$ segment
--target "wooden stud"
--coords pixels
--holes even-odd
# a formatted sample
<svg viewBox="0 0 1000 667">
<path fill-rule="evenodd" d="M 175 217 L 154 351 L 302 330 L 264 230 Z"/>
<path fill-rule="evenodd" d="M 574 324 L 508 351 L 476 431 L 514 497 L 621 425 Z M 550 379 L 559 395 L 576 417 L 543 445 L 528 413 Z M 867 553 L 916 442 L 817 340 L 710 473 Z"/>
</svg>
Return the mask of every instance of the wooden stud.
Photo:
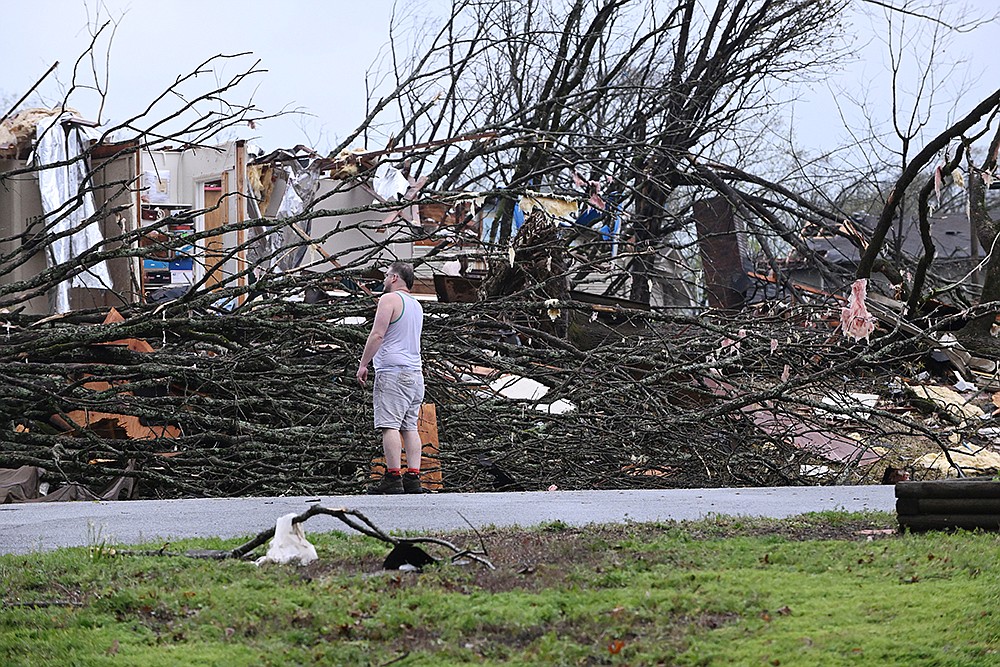
<svg viewBox="0 0 1000 667">
<path fill-rule="evenodd" d="M 236 220 L 241 223 L 246 220 L 246 189 L 245 185 L 246 169 L 246 152 L 244 140 L 237 140 L 236 145 L 235 170 L 235 180 L 236 190 L 235 194 L 236 212 Z M 248 269 L 245 246 L 246 236 L 246 229 L 240 228 L 237 232 L 237 260 L 238 286 L 245 287 L 248 283 L 248 277 L 244 272 Z M 241 294 L 238 300 L 241 304 L 245 301 L 246 296 Z"/>
</svg>

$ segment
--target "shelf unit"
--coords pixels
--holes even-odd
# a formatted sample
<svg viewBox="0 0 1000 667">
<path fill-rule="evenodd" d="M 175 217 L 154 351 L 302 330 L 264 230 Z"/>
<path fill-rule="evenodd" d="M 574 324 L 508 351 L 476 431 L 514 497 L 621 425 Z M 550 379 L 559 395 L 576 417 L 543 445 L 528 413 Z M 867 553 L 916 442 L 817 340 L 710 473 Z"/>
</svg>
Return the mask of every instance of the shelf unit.
<svg viewBox="0 0 1000 667">
<path fill-rule="evenodd" d="M 174 247 L 173 240 L 195 233 L 195 218 L 190 216 L 174 217 L 179 214 L 192 209 L 191 205 L 171 203 L 141 203 L 142 226 L 149 231 L 141 237 L 140 245 L 153 248 L 152 252 L 142 259 L 142 292 L 147 298 L 159 289 L 187 286 L 194 283 L 194 247 L 191 243 Z"/>
</svg>

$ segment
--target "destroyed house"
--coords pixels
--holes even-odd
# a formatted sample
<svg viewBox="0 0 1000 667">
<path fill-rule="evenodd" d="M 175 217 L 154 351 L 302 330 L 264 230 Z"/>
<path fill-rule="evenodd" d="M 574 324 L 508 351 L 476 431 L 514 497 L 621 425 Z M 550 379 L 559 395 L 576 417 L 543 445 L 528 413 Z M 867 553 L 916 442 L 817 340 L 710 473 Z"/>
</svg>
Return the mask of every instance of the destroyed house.
<svg viewBox="0 0 1000 667">
<path fill-rule="evenodd" d="M 139 141 L 98 143 L 99 133 L 74 113 L 38 110 L 9 119 L 0 138 L 0 189 L 0 283 L 18 287 L 5 301 L 34 314 L 116 306 L 136 301 L 173 298 L 194 286 L 210 287 L 222 283 L 245 287 L 255 274 L 309 271 L 320 274 L 335 268 L 361 275 L 366 269 L 398 259 L 411 260 L 430 252 L 438 242 L 424 230 L 450 221 L 455 211 L 415 203 L 420 185 L 394 172 L 396 191 L 378 193 L 380 183 L 357 179 L 362 152 L 324 159 L 301 147 L 264 155 L 242 140 L 213 146 L 145 147 Z M 125 245 L 134 246 L 136 256 L 110 258 L 78 273 L 47 294 L 30 282 L 55 264 L 83 263 L 82 255 L 92 249 L 114 250 Z M 430 266 L 418 271 L 418 291 L 434 294 Z M 228 224 L 253 219 L 260 224 L 241 229 L 222 229 Z M 300 216 L 307 210 L 322 211 L 322 216 Z M 50 243 L 55 234 L 64 240 Z"/>
<path fill-rule="evenodd" d="M 963 212 L 930 217 L 931 238 L 935 248 L 933 270 L 947 280 L 981 284 L 983 275 L 975 269 L 986 253 L 982 252 L 967 216 Z M 870 216 L 856 216 L 854 220 L 841 226 L 838 234 L 823 232 L 805 233 L 802 238 L 812 252 L 830 262 L 843 268 L 848 275 L 853 274 L 860 260 L 862 252 L 852 238 L 867 241 L 871 236 L 876 220 Z M 891 256 L 897 249 L 904 256 L 916 260 L 924 254 L 923 243 L 917 221 L 911 218 L 902 229 L 895 222 L 886 237 L 883 256 Z M 839 289 L 839 285 L 825 285 L 822 275 L 807 259 L 794 252 L 789 258 L 787 265 L 788 276 L 795 282 L 821 289 Z"/>
<path fill-rule="evenodd" d="M 141 139 L 114 143 L 74 112 L 41 109 L 21 113 L 3 124 L 0 147 L 0 284 L 16 287 L 3 300 L 31 315 L 174 299 L 192 288 L 211 289 L 219 284 L 246 288 L 260 276 L 310 273 L 320 277 L 335 269 L 338 277 L 321 285 L 332 295 L 370 280 L 377 286 L 377 268 L 396 260 L 418 261 L 415 293 L 431 298 L 441 294 L 434 275 L 480 278 L 487 272 L 486 256 L 503 252 L 491 239 L 496 200 L 473 193 L 438 201 L 424 190 L 425 178 L 410 175 L 409 160 L 388 160 L 386 151 L 347 150 L 325 158 L 303 146 L 264 153 L 242 139 L 215 145 L 146 146 Z M 514 232 L 533 210 L 543 210 L 552 223 L 565 230 L 570 249 L 596 267 L 572 286 L 577 293 L 603 297 L 616 276 L 628 273 L 627 212 L 594 194 L 525 192 L 516 203 Z M 676 286 L 690 284 L 682 277 L 685 261 L 665 251 L 656 258 L 651 279 L 651 305 L 691 306 L 694 296 Z M 84 264 L 88 250 L 128 248 L 129 252 L 86 267 L 46 293 L 41 276 L 56 264 Z M 53 231 L 65 239 L 49 248 Z"/>
</svg>

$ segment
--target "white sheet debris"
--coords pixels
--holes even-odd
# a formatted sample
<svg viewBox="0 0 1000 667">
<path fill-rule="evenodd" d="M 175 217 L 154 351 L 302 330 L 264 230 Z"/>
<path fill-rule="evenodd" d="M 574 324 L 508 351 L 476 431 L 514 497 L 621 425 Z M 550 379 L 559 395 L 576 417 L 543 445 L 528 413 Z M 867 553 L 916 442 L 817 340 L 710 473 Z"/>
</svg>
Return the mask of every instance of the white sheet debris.
<svg viewBox="0 0 1000 667">
<path fill-rule="evenodd" d="M 406 193 L 409 186 L 407 179 L 400 170 L 392 166 L 388 163 L 381 163 L 377 169 L 373 181 L 373 188 L 378 195 L 384 200 L 389 201 L 395 201 L 399 195 Z"/>
<path fill-rule="evenodd" d="M 47 215 L 51 233 L 56 236 L 49 246 L 45 256 L 49 267 L 64 264 L 90 250 L 99 250 L 104 240 L 98 223 L 94 220 L 95 208 L 91 184 L 87 183 L 89 171 L 84 155 L 91 138 L 85 129 L 77 125 L 63 126 L 63 121 L 73 118 L 72 114 L 64 113 L 39 121 L 36 130 L 37 142 L 32 161 L 39 168 L 38 179 L 43 210 Z M 88 269 L 59 284 L 55 291 L 52 312 L 63 313 L 70 311 L 69 287 L 100 288 L 109 289 L 113 287 L 106 262 L 102 260 Z"/>
<path fill-rule="evenodd" d="M 822 404 L 847 410 L 851 410 L 855 411 L 853 417 L 858 419 L 867 420 L 870 416 L 870 412 L 858 408 L 874 408 L 880 396 L 876 394 L 858 393 L 834 393 L 821 399 Z M 851 415 L 836 413 L 830 413 L 830 416 L 837 419 L 851 419 Z"/>
<path fill-rule="evenodd" d="M 297 516 L 294 512 L 279 517 L 276 523 L 275 534 L 265 555 L 255 561 L 258 566 L 268 562 L 287 564 L 295 560 L 301 565 L 305 565 L 317 559 L 317 553 L 314 547 L 306 538 L 300 522 L 293 525 L 292 520 Z"/>
<path fill-rule="evenodd" d="M 564 399 L 559 399 L 549 404 L 539 404 L 536 406 L 536 410 L 549 414 L 563 414 L 575 410 L 575 404 Z"/>
<path fill-rule="evenodd" d="M 516 399 L 537 400 L 543 397 L 550 390 L 547 386 L 532 379 L 510 374 L 503 374 L 489 384 L 490 388 L 507 398 Z"/>
<path fill-rule="evenodd" d="M 510 374 L 503 374 L 488 384 L 490 388 L 497 393 L 509 399 L 537 401 L 545 396 L 549 391 L 549 387 L 532 379 Z M 538 404 L 534 409 L 550 414 L 562 414 L 576 409 L 573 403 L 564 399 L 558 399 L 548 404 Z"/>
</svg>

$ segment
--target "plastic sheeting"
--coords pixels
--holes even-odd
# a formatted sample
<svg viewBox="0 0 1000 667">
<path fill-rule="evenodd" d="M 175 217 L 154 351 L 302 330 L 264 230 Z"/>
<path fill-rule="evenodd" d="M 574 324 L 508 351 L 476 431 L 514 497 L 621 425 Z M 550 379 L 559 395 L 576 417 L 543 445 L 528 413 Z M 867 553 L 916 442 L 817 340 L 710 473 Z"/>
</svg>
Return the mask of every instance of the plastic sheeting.
<svg viewBox="0 0 1000 667">
<path fill-rule="evenodd" d="M 279 221 L 295 217 L 303 213 L 312 204 L 319 186 L 319 175 L 314 166 L 303 168 L 294 163 L 274 167 L 278 170 L 277 179 L 284 182 L 280 201 L 273 217 Z M 286 227 L 279 235 L 266 229 L 258 242 L 261 254 L 272 259 L 263 263 L 266 268 L 280 272 L 290 271 L 301 265 L 307 254 L 308 247 L 303 247 L 301 238 L 291 229 Z M 296 223 L 307 236 L 311 233 L 312 220 L 308 219 Z M 291 252 L 281 253 L 282 248 L 290 248 L 297 245 Z M 267 211 L 261 211 L 262 215 L 266 215 Z"/>
<path fill-rule="evenodd" d="M 380 198 L 386 201 L 395 201 L 399 195 L 405 194 L 409 188 L 409 184 L 406 178 L 401 171 L 393 167 L 387 163 L 381 163 L 378 168 L 373 179 L 373 188 Z"/>
<path fill-rule="evenodd" d="M 97 222 L 91 221 L 95 212 L 94 199 L 85 182 L 89 172 L 84 154 L 89 138 L 82 127 L 75 125 L 64 126 L 61 122 L 73 116 L 65 113 L 57 116 L 40 120 L 36 129 L 36 145 L 33 158 L 34 165 L 39 168 L 38 177 L 42 207 L 48 218 L 49 230 L 55 237 L 47 249 L 46 257 L 49 268 L 71 261 L 91 249 L 98 249 L 104 240 Z M 70 311 L 69 287 L 102 288 L 111 289 L 112 283 L 106 262 L 102 260 L 56 286 L 52 308 L 57 314 Z"/>
</svg>

